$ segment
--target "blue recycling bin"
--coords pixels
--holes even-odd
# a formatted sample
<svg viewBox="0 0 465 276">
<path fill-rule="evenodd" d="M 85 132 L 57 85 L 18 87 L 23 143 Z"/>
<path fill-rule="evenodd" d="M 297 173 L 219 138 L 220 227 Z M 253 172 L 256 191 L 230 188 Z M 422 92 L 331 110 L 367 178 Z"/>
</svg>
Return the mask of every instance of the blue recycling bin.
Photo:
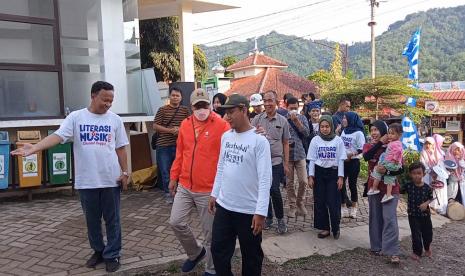
<svg viewBox="0 0 465 276">
<path fill-rule="evenodd" d="M 8 135 L 8 132 L 4 131 L 0 131 L 0 189 L 6 189 L 8 188 L 9 178 L 9 169 L 10 149 L 10 143 Z"/>
</svg>

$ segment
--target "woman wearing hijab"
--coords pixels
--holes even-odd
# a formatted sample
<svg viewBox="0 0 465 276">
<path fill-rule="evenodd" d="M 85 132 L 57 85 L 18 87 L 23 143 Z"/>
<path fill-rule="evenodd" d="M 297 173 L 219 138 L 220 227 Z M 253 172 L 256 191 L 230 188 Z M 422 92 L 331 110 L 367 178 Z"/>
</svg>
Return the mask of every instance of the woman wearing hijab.
<svg viewBox="0 0 465 276">
<path fill-rule="evenodd" d="M 319 127 L 319 122 L 321 114 L 321 109 L 324 103 L 320 100 L 316 100 L 309 103 L 305 105 L 306 107 L 306 113 L 304 113 L 304 114 L 308 121 L 310 128 L 310 137 L 312 138 L 317 135 L 318 135 Z"/>
<path fill-rule="evenodd" d="M 223 118 L 225 114 L 225 109 L 218 108 L 226 103 L 227 96 L 221 93 L 218 93 L 214 95 L 213 100 L 213 111 Z"/>
<path fill-rule="evenodd" d="M 454 161 L 455 165 L 455 169 L 451 171 L 449 178 L 449 184 L 447 188 L 450 190 L 448 194 L 448 198 L 457 199 L 457 196 L 459 189 L 461 194 L 460 195 L 461 203 L 465 205 L 465 179 L 464 175 L 465 171 L 465 149 L 463 145 L 459 142 L 455 142 L 450 145 L 447 151 L 445 160 L 449 160 Z"/>
<path fill-rule="evenodd" d="M 363 122 L 357 113 L 349 111 L 344 114 L 342 122 L 343 129 L 341 136 L 346 150 L 347 156 L 344 166 L 344 183 L 341 192 L 341 198 L 342 202 L 341 209 L 342 217 L 356 218 L 357 214 L 358 193 L 357 188 L 357 182 L 360 169 L 360 154 L 361 154 L 366 140 L 365 139 Z M 346 183 L 347 179 L 351 195 L 350 200 L 347 194 Z"/>
<path fill-rule="evenodd" d="M 426 170 L 426 174 L 423 180 L 425 184 L 431 185 L 432 179 L 431 175 L 433 167 L 437 165 L 442 165 L 444 158 L 443 151 L 438 149 L 436 144 L 436 140 L 432 137 L 427 137 L 420 155 L 420 162 L 425 166 Z"/>
<path fill-rule="evenodd" d="M 393 186 L 392 193 L 394 199 L 382 204 L 381 199 L 386 192 L 386 185 L 381 181 L 379 184 L 380 193 L 368 197 L 369 209 L 369 228 L 370 246 L 372 254 L 376 256 L 384 255 L 391 257 L 391 263 L 396 264 L 400 262 L 399 256 L 400 254 L 399 231 L 397 217 L 397 208 L 399 197 L 399 185 Z M 373 186 L 373 179 L 371 175 L 380 158 L 381 154 L 385 152 L 388 141 L 387 135 L 388 127 L 384 121 L 378 120 L 373 123 L 370 127 L 371 142 L 364 145 L 363 150 L 363 159 L 368 162 L 368 190 Z M 378 172 L 382 174 L 389 173 L 382 167 L 378 166 Z M 395 172 L 389 172 L 390 175 L 399 175 L 404 171 L 400 170 Z"/>
<path fill-rule="evenodd" d="M 340 223 L 341 215 L 340 210 L 341 202 L 340 191 L 343 185 L 344 169 L 344 160 L 347 158 L 343 140 L 335 134 L 335 130 L 331 116 L 325 115 L 320 118 L 319 125 L 319 135 L 314 137 L 311 141 L 307 158 L 310 162 L 308 183 L 310 188 L 314 189 L 314 227 L 322 231 L 318 234 L 318 238 L 325 238 L 329 236 L 332 231 L 335 240 L 340 238 Z"/>
</svg>

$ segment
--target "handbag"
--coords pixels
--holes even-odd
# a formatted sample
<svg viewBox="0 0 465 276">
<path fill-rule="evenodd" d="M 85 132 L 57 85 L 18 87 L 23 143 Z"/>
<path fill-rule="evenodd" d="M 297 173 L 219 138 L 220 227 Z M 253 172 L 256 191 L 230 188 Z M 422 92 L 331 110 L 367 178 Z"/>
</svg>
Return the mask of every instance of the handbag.
<svg viewBox="0 0 465 276">
<path fill-rule="evenodd" d="M 157 141 L 159 137 L 160 134 L 157 132 L 156 132 L 152 135 L 151 140 L 151 146 L 153 150 L 156 150 L 157 145 Z M 175 112 L 168 122 L 167 124 L 163 125 L 164 127 L 168 127 L 171 123 L 178 112 L 180 105 L 176 108 Z"/>
</svg>

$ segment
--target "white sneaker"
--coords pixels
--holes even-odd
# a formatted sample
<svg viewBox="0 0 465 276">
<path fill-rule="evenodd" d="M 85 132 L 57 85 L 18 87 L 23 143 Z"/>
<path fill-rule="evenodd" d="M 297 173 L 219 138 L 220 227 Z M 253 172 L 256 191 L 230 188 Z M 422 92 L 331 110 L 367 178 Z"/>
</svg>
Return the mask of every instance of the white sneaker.
<svg viewBox="0 0 465 276">
<path fill-rule="evenodd" d="M 341 207 L 341 216 L 344 218 L 348 218 L 349 216 L 349 211 L 347 207 Z"/>
<path fill-rule="evenodd" d="M 373 188 L 369 188 L 371 189 L 367 192 L 367 195 L 373 195 L 381 193 L 380 192 L 380 190 L 374 190 Z"/>
<path fill-rule="evenodd" d="M 393 199 L 394 198 L 391 194 L 391 196 L 384 195 L 381 201 L 381 203 L 385 203 Z"/>
<path fill-rule="evenodd" d="M 358 209 L 355 207 L 349 209 L 350 211 L 350 212 L 349 214 L 350 218 L 355 219 L 357 217 L 357 213 Z"/>
</svg>

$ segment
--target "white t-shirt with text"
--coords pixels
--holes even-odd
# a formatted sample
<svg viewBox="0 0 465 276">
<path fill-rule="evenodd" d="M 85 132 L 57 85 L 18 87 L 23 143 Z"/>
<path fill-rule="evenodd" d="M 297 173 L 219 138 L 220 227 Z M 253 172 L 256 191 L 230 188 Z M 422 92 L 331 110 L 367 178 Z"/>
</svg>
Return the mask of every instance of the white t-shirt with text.
<svg viewBox="0 0 465 276">
<path fill-rule="evenodd" d="M 357 131 L 350 134 L 346 134 L 344 130 L 341 135 L 341 137 L 344 143 L 344 145 L 346 149 L 347 154 L 351 153 L 354 155 L 350 158 L 353 159 L 358 159 L 362 158 L 358 151 L 362 152 L 365 141 L 365 137 L 362 131 Z"/>
<path fill-rule="evenodd" d="M 123 123 L 120 117 L 109 110 L 104 114 L 94 114 L 86 108 L 72 112 L 67 116 L 55 134 L 62 138 L 62 143 L 73 141 L 75 173 L 75 189 L 86 189 L 118 187 L 117 179 L 121 175 L 121 171 L 117 155 L 115 150 L 129 144 Z"/>
<path fill-rule="evenodd" d="M 347 159 L 346 151 L 342 140 L 340 136 L 335 136 L 331 141 L 327 141 L 323 140 L 320 136 L 316 136 L 311 142 L 308 150 L 307 158 L 310 162 L 309 167 L 309 176 L 314 176 L 315 170 L 315 165 L 325 168 L 338 167 L 338 176 L 344 176 L 344 160 Z"/>
<path fill-rule="evenodd" d="M 230 211 L 246 214 L 267 216 L 272 176 L 272 167 L 269 141 L 263 136 L 255 133 L 255 127 L 245 132 L 238 133 L 233 130 L 230 130 L 223 134 L 221 144 L 220 156 L 213 188 L 211 195 L 217 199 L 217 203 L 224 208 Z"/>
</svg>

